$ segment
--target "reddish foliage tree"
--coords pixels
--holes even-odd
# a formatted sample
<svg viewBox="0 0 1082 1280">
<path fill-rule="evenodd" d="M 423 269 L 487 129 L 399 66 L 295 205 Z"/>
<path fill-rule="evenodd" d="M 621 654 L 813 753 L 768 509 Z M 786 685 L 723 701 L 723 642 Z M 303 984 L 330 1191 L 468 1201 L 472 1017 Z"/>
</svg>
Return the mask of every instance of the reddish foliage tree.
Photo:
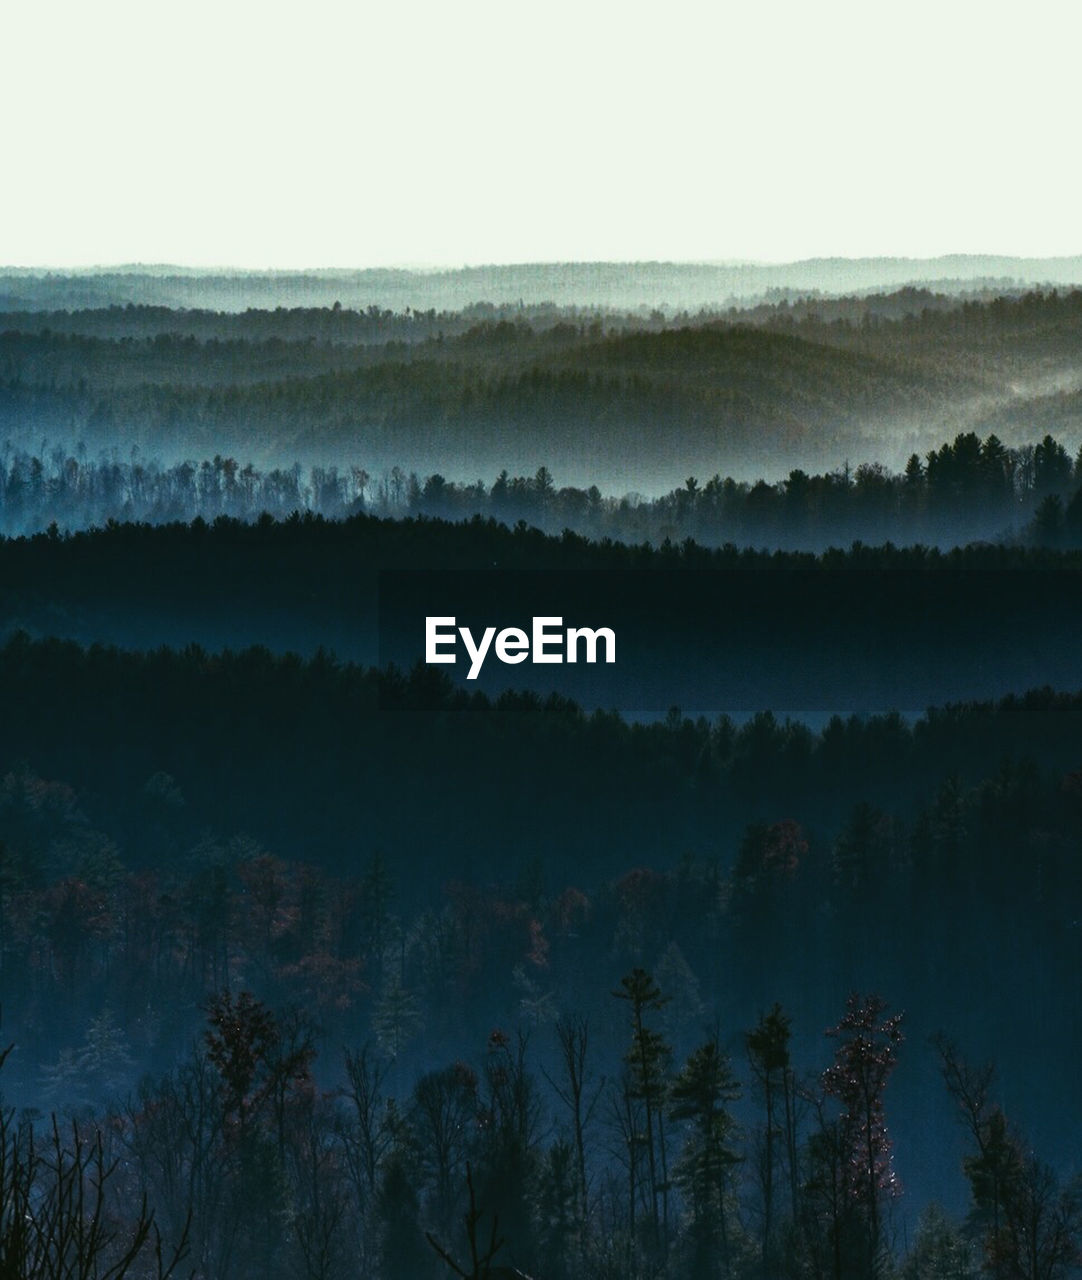
<svg viewBox="0 0 1082 1280">
<path fill-rule="evenodd" d="M 235 998 L 227 991 L 213 997 L 208 1008 L 210 1027 L 205 1034 L 208 1056 L 222 1080 L 223 1110 L 227 1124 L 235 1124 L 242 1134 L 248 1122 L 269 1101 L 273 1103 L 281 1139 L 284 1108 L 290 1096 L 306 1092 L 310 1086 L 310 1068 L 316 1054 L 309 1033 L 298 1021 L 296 1025 L 280 1024 L 270 1009 L 246 991 Z"/>
</svg>

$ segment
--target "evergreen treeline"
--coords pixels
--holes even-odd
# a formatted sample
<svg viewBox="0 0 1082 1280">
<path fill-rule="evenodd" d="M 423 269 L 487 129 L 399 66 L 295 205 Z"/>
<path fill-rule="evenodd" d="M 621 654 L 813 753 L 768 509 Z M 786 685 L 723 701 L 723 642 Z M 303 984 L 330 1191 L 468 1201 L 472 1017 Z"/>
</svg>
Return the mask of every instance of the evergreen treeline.
<svg viewBox="0 0 1082 1280">
<path fill-rule="evenodd" d="M 1082 696 L 1046 693 L 933 711 L 911 726 L 896 716 L 832 721 L 820 734 L 764 715 L 738 726 L 724 719 L 637 726 L 554 699 L 467 697 L 428 672 L 377 672 L 250 652 L 130 654 L 15 638 L 0 657 L 0 946 L 5 1036 L 17 1045 L 3 1068 L 6 1097 L 39 1109 L 0 1125 L 6 1188 L 24 1182 L 29 1126 L 43 1127 L 34 1203 L 48 1204 L 57 1168 L 81 1159 L 90 1186 L 99 1136 L 116 1247 L 132 1238 L 143 1192 L 165 1242 L 205 1276 L 444 1276 L 436 1245 L 469 1271 L 470 1184 L 480 1259 L 502 1237 L 493 1261 L 535 1276 L 690 1277 L 1067 1276 L 1078 1251 L 1079 1210 L 1063 1116 L 1082 1037 L 1073 996 L 1079 964 Z M 82 1147 L 62 1120 L 54 1158 L 42 1112 L 75 1113 Z M 936 1196 L 953 1205 L 950 1219 L 929 1210 L 918 1228 L 906 1208 Z M 926 1042 L 942 1026 L 966 1048 Z M 995 1055 L 1003 1086 L 977 1064 Z"/>
<path fill-rule="evenodd" d="M 1045 545 L 1082 545 L 1082 451 L 1073 461 L 1064 446 L 1049 435 L 1035 445 L 1008 448 L 996 437 L 964 433 L 922 458 L 914 453 L 901 474 L 872 463 L 816 476 L 794 469 L 783 482 L 743 482 L 715 475 L 704 483 L 691 476 L 683 486 L 657 499 L 603 496 L 598 488 L 558 487 L 546 466 L 532 476 L 499 475 L 494 482 L 456 483 L 436 473 L 423 478 L 395 467 L 377 477 L 362 466 L 261 469 L 228 456 L 167 466 L 155 460 L 74 457 L 57 448 L 46 458 L 8 449 L 0 457 L 0 531 L 8 536 L 42 531 L 52 524 L 71 531 L 114 521 L 161 523 L 230 517 L 250 521 L 266 513 L 281 521 L 296 512 L 312 512 L 336 520 L 361 512 L 384 517 L 427 516 L 454 521 L 482 515 L 512 525 L 521 521 L 554 535 L 568 529 L 590 538 L 649 544 L 692 539 L 703 546 L 745 545 L 814 550 L 857 542 L 956 546 L 974 540 L 1022 539 Z"/>
<path fill-rule="evenodd" d="M 634 546 L 476 519 L 456 524 L 428 518 L 390 519 L 364 515 L 333 521 L 310 515 L 247 523 L 224 516 L 187 525 L 109 525 L 99 530 L 0 541 L 0 615 L 6 628 L 145 649 L 197 640 L 210 650 L 256 643 L 310 655 L 330 647 L 346 659 L 410 665 L 423 656 L 424 618 L 433 613 L 528 627 L 537 613 L 566 616 L 569 624 L 615 627 L 621 641 L 616 664 L 510 668 L 491 661 L 477 686 L 494 693 L 514 682 L 540 692 L 570 692 L 589 707 L 615 707 L 636 718 L 659 718 L 676 702 L 695 715 L 773 707 L 780 713 L 810 715 L 901 708 L 908 714 L 950 698 L 985 698 L 1044 683 L 1068 689 L 1082 684 L 1077 635 L 1082 622 L 1078 550 L 980 544 L 944 553 L 930 547 L 859 546 L 821 554 L 700 547 L 692 541 Z M 462 662 L 452 672 L 465 681 Z"/>
</svg>

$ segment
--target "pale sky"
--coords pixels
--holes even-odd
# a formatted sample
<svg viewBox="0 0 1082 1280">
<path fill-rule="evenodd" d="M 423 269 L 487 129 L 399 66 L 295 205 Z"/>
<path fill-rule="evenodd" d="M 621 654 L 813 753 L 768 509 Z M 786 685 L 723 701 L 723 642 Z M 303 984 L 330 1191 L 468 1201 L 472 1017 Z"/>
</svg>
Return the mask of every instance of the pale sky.
<svg viewBox="0 0 1082 1280">
<path fill-rule="evenodd" d="M 787 260 L 811 256 L 991 252 L 1041 256 L 1082 252 L 1078 71 L 1082 8 L 1080 3 L 822 2 L 729 3 L 469 0 L 383 4 L 296 0 L 287 6 L 232 0 L 167 5 L 153 0 L 9 4 L 1 25 L 0 98 L 4 122 L 0 198 L 0 264 L 66 266 L 143 261 L 254 267 L 449 265 L 546 260 Z"/>
</svg>

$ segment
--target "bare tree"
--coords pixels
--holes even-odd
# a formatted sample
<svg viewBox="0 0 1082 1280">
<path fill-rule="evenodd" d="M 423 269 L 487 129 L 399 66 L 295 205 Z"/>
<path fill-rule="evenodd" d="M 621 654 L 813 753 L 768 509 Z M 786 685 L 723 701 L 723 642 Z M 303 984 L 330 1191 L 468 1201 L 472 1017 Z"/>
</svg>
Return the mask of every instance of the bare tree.
<svg viewBox="0 0 1082 1280">
<path fill-rule="evenodd" d="M 114 1191 L 119 1162 L 108 1158 L 100 1128 L 88 1135 L 75 1123 L 65 1132 L 54 1115 L 44 1143 L 38 1141 L 31 1124 L 17 1122 L 13 1109 L 0 1110 L 0 1275 L 27 1280 L 119 1280 L 147 1277 L 169 1280 L 189 1251 L 187 1224 L 176 1247 L 166 1249 L 144 1196 L 134 1212 L 120 1213 Z M 0 1068 L 10 1054 L 10 1047 L 0 1054 Z"/>
<path fill-rule="evenodd" d="M 604 1077 L 600 1082 L 591 1100 L 587 1102 L 587 1059 L 589 1043 L 589 1022 L 585 1016 L 572 1016 L 559 1019 L 556 1025 L 563 1074 L 561 1082 L 554 1081 L 546 1072 L 546 1077 L 559 1098 L 570 1111 L 575 1152 L 581 1223 L 585 1226 L 589 1218 L 589 1193 L 586 1166 L 585 1132 L 604 1088 Z"/>
<path fill-rule="evenodd" d="M 484 1213 L 477 1205 L 471 1167 L 467 1161 L 466 1172 L 469 1206 L 463 1218 L 470 1252 L 470 1271 L 465 1270 L 431 1233 L 426 1233 L 426 1238 L 433 1249 L 455 1274 L 466 1280 L 494 1280 L 493 1260 L 506 1241 L 498 1235 L 498 1216 L 493 1216 L 488 1243 L 483 1249 L 480 1238 L 480 1221 Z"/>
<path fill-rule="evenodd" d="M 1062 1189 L 1053 1170 L 1026 1149 L 1025 1141 L 1010 1125 L 1002 1109 L 991 1100 L 995 1073 L 991 1063 L 974 1067 L 964 1061 L 953 1043 L 940 1033 L 932 1039 L 940 1058 L 943 1077 L 973 1144 L 973 1151 L 963 1162 L 973 1198 L 975 1220 L 983 1230 L 986 1264 L 991 1276 L 1025 1280 L 1059 1280 L 1082 1262 L 1082 1186 L 1077 1178 Z"/>
</svg>

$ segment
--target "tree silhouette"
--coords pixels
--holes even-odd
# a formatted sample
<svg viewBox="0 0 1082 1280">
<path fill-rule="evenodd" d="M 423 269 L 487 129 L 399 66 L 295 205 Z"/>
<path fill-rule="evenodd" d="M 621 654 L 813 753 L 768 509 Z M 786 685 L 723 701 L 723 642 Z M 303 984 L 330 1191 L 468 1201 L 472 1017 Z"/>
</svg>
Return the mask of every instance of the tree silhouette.
<svg viewBox="0 0 1082 1280">
<path fill-rule="evenodd" d="M 689 1194 L 692 1215 L 691 1240 L 691 1274 L 704 1280 L 716 1274 L 730 1273 L 730 1241 L 727 1223 L 729 1186 L 734 1168 L 742 1159 L 734 1144 L 736 1125 L 727 1107 L 740 1096 L 740 1087 L 715 1035 L 691 1054 L 681 1071 L 671 1083 L 669 1113 L 673 1120 L 687 1122 L 690 1130 L 676 1175 Z"/>
<path fill-rule="evenodd" d="M 646 1147 L 650 1181 L 650 1199 L 655 1245 L 660 1251 L 667 1242 L 669 1193 L 665 1133 L 663 1121 L 672 1049 L 661 1035 L 646 1024 L 647 1015 L 664 1007 L 666 999 L 651 975 L 640 967 L 621 978 L 620 988 L 612 994 L 630 1005 L 633 1041 L 624 1058 L 630 1073 L 631 1096 L 643 1103 L 645 1115 Z M 659 1214 L 659 1198 L 663 1208 Z"/>
<path fill-rule="evenodd" d="M 745 1044 L 753 1075 L 763 1099 L 765 1114 L 761 1168 L 763 1215 L 761 1253 L 764 1269 L 772 1250 L 774 1239 L 775 1170 L 779 1163 L 779 1138 L 789 1170 L 793 1221 L 798 1215 L 796 1154 L 795 1098 L 793 1074 L 790 1063 L 791 1020 L 776 1003 L 769 1013 L 761 1015 L 755 1028 L 745 1035 Z M 778 1119 L 779 1106 L 782 1114 L 781 1125 Z"/>
<path fill-rule="evenodd" d="M 494 1275 L 493 1260 L 506 1242 L 498 1233 L 498 1216 L 493 1216 L 487 1245 L 483 1243 L 480 1234 L 480 1224 L 485 1211 L 478 1207 L 473 1182 L 471 1167 L 467 1161 L 466 1172 L 469 1205 L 463 1219 L 470 1255 L 469 1271 L 457 1262 L 447 1249 L 443 1247 L 431 1233 L 426 1233 L 426 1237 L 434 1250 L 455 1274 L 466 1280 L 492 1280 Z"/>
<path fill-rule="evenodd" d="M 883 1269 L 884 1238 L 882 1216 L 882 1200 L 899 1194 L 899 1186 L 892 1166 L 892 1147 L 886 1126 L 884 1092 L 897 1062 L 898 1048 L 902 1042 L 901 1013 L 885 1017 L 887 1003 L 875 994 L 863 997 L 855 993 L 848 998 L 845 1017 L 825 1034 L 838 1040 L 834 1063 L 821 1075 L 824 1093 L 840 1102 L 839 1132 L 846 1190 L 853 1203 L 859 1207 L 866 1234 L 866 1274 L 873 1278 Z"/>
<path fill-rule="evenodd" d="M 122 1181 L 119 1160 L 108 1157 L 101 1128 L 94 1128 L 90 1135 L 75 1121 L 66 1133 L 54 1114 L 44 1143 L 36 1136 L 32 1127 L 16 1120 L 13 1109 L 0 1108 L 0 1275 L 11 1280 L 111 1280 L 149 1276 L 169 1280 L 188 1253 L 188 1226 L 172 1250 L 165 1247 L 144 1194 L 135 1204 L 117 1195 L 117 1184 Z M 0 1070 L 11 1052 L 10 1046 L 0 1053 Z"/>
</svg>

